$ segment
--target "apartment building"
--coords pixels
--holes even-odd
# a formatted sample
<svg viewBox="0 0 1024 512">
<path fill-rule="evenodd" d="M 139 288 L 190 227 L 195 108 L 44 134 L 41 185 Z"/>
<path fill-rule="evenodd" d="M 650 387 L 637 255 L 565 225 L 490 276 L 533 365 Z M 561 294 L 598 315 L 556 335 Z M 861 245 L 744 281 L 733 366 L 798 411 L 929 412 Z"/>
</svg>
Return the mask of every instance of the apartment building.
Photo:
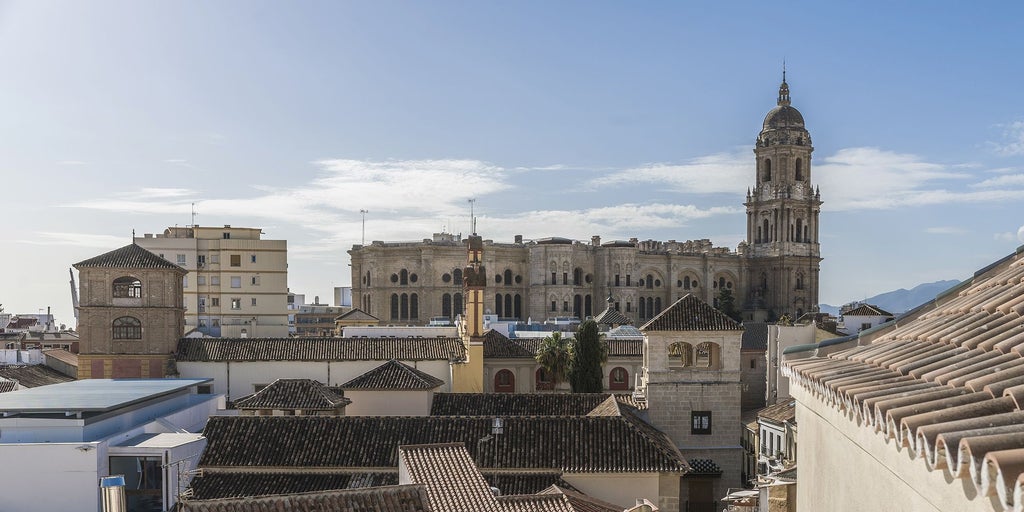
<svg viewBox="0 0 1024 512">
<path fill-rule="evenodd" d="M 169 227 L 161 234 L 148 234 L 134 239 L 136 244 L 187 270 L 183 285 L 185 304 L 185 332 L 195 329 L 209 336 L 222 337 L 288 337 L 287 284 L 287 241 L 261 239 L 261 228 L 233 227 L 227 224 L 222 227 L 205 227 L 196 225 L 184 227 Z"/>
</svg>

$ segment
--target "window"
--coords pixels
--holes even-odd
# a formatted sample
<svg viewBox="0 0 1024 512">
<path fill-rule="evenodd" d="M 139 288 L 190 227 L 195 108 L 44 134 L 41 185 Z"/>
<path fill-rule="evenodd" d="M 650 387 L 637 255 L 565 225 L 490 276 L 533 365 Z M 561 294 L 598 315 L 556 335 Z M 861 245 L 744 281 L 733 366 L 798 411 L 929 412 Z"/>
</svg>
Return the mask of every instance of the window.
<svg viewBox="0 0 1024 512">
<path fill-rule="evenodd" d="M 162 461 L 160 457 L 128 456 L 113 456 L 108 458 L 111 474 L 123 474 L 125 482 L 125 497 L 128 510 L 144 512 L 157 512 L 161 510 L 162 491 L 164 487 Z"/>
<path fill-rule="evenodd" d="M 201 267 L 205 265 L 206 261 L 206 255 L 197 255 L 197 266 Z"/>
<path fill-rule="evenodd" d="M 251 279 L 251 285 L 255 286 L 259 286 L 260 282 L 260 277 L 258 276 L 252 276 Z"/>
<path fill-rule="evenodd" d="M 451 280 L 451 275 L 447 273 L 446 273 L 442 275 L 442 281 L 445 283 L 449 283 Z"/>
<path fill-rule="evenodd" d="M 239 298 L 232 298 L 231 301 L 231 309 L 234 310 L 240 310 L 241 308 L 241 299 Z"/>
<path fill-rule="evenodd" d="M 230 255 L 230 266 L 233 267 L 239 267 L 241 266 L 241 262 L 240 255 L 236 254 L 232 254 L 234 255 Z"/>
<path fill-rule="evenodd" d="M 239 276 L 234 276 L 230 277 L 230 287 L 233 288 L 240 288 L 241 286 L 241 277 Z"/>
<path fill-rule="evenodd" d="M 557 311 L 557 302 L 554 300 L 551 301 L 550 311 L 554 312 Z"/>
<path fill-rule="evenodd" d="M 514 374 L 510 371 L 506 369 L 502 369 L 495 375 L 494 384 L 495 392 L 504 393 L 510 393 L 515 391 L 515 381 Z"/>
<path fill-rule="evenodd" d="M 562 283 L 563 285 L 567 285 L 568 283 L 568 272 L 563 272 L 562 277 Z"/>
<path fill-rule="evenodd" d="M 188 276 L 186 275 L 187 276 L 183 276 L 182 281 L 183 288 L 188 288 Z"/>
<path fill-rule="evenodd" d="M 625 311 L 627 312 L 631 312 L 632 308 L 631 307 L 631 301 L 627 301 Z"/>
<path fill-rule="evenodd" d="M 800 158 L 797 158 L 795 162 L 795 178 L 798 182 L 803 180 L 803 175 L 802 162 Z"/>
<path fill-rule="evenodd" d="M 629 274 L 628 273 L 625 277 L 625 284 L 626 286 L 630 286 L 631 284 L 631 275 Z"/>
<path fill-rule="evenodd" d="M 217 254 L 212 254 L 214 255 L 210 255 L 210 262 L 213 264 L 219 264 L 219 255 Z"/>
<path fill-rule="evenodd" d="M 257 304 L 257 299 L 255 298 L 251 298 L 251 306 L 256 306 Z"/>
<path fill-rule="evenodd" d="M 115 279 L 113 283 L 113 298 L 141 298 L 141 292 L 142 286 L 141 281 L 133 277 L 127 276 Z"/>
<path fill-rule="evenodd" d="M 765 159 L 764 164 L 764 168 L 763 181 L 767 182 L 771 182 L 771 159 Z"/>
<path fill-rule="evenodd" d="M 220 306 L 219 302 L 219 298 L 215 297 L 214 297 L 212 298 L 211 299 L 211 306 L 214 307 L 218 307 Z"/>
<path fill-rule="evenodd" d="M 755 358 L 750 360 L 750 369 L 756 369 L 757 367 L 757 359 Z"/>
<path fill-rule="evenodd" d="M 225 239 L 230 239 L 230 232 L 223 232 L 222 234 L 222 238 Z"/>
<path fill-rule="evenodd" d="M 710 435 L 712 432 L 712 411 L 691 411 L 691 435 Z"/>
<path fill-rule="evenodd" d="M 693 351 L 690 344 L 682 342 L 679 342 L 669 345 L 669 368 L 675 368 L 692 366 L 693 362 Z"/>
<path fill-rule="evenodd" d="M 620 275 L 618 274 L 617 273 L 614 277 L 614 286 L 618 287 L 619 285 L 620 287 Z"/>
<path fill-rule="evenodd" d="M 453 276 L 453 284 L 458 285 L 463 285 L 463 273 L 461 269 L 454 269 L 452 274 Z"/>
<path fill-rule="evenodd" d="M 199 276 L 197 276 L 197 285 L 205 285 L 206 283 L 206 277 L 201 275 Z"/>
<path fill-rule="evenodd" d="M 609 381 L 609 390 L 627 390 L 629 387 L 629 373 L 625 368 L 617 367 L 610 372 Z"/>
<path fill-rule="evenodd" d="M 551 272 L 551 280 L 550 284 L 554 285 L 558 283 L 557 282 L 556 272 Z"/>
<path fill-rule="evenodd" d="M 255 254 L 251 254 L 250 259 L 251 263 L 256 263 L 257 261 L 257 257 Z"/>
<path fill-rule="evenodd" d="M 138 319 L 128 316 L 115 319 L 112 324 L 112 338 L 116 340 L 121 339 L 142 339 L 142 328 L 141 323 Z"/>
</svg>

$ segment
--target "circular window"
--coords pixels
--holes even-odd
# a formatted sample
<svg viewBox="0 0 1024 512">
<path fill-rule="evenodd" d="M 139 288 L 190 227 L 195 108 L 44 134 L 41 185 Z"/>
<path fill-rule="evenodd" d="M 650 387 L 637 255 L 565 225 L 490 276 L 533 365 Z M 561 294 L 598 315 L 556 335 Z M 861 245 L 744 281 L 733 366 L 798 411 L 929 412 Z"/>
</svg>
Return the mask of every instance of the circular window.
<svg viewBox="0 0 1024 512">
<path fill-rule="evenodd" d="M 514 279 L 515 283 L 517 284 L 521 284 L 522 280 L 522 276 L 520 275 L 516 275 Z"/>
<path fill-rule="evenodd" d="M 390 278 L 390 281 L 393 283 L 397 283 L 399 278 L 397 274 L 392 274 Z"/>
<path fill-rule="evenodd" d="M 409 278 L 412 283 L 413 283 L 417 282 L 418 278 L 418 275 L 414 273 L 412 274 L 411 274 Z"/>
<path fill-rule="evenodd" d="M 590 283 L 592 283 L 593 279 L 593 278 L 592 274 L 587 274 L 585 277 L 585 282 L 589 284 Z"/>
<path fill-rule="evenodd" d="M 732 289 L 733 287 L 733 283 L 731 282 L 727 282 L 726 286 L 728 289 Z"/>
<path fill-rule="evenodd" d="M 495 283 L 501 283 L 502 279 L 502 278 L 501 274 L 495 274 L 495 275 L 494 279 Z"/>
<path fill-rule="evenodd" d="M 677 287 L 682 287 L 683 285 L 683 284 L 682 280 L 678 280 L 677 283 Z"/>
<path fill-rule="evenodd" d="M 448 273 L 444 273 L 441 278 L 443 282 L 447 283 L 451 281 L 451 275 Z"/>
<path fill-rule="evenodd" d="M 691 283 L 691 287 L 693 288 L 697 288 L 698 286 L 698 282 L 695 280 L 694 279 Z"/>
<path fill-rule="evenodd" d="M 654 285 L 656 287 L 660 287 L 661 285 L 661 281 L 659 280 L 655 280 Z"/>
</svg>

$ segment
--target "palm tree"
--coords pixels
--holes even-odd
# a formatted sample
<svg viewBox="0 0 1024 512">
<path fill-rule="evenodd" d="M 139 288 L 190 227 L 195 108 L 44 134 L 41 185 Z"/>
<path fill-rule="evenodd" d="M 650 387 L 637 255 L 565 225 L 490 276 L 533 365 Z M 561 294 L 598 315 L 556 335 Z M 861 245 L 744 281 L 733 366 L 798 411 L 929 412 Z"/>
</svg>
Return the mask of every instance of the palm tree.
<svg viewBox="0 0 1024 512">
<path fill-rule="evenodd" d="M 551 377 L 553 386 L 557 386 L 558 383 L 564 381 L 567 375 L 572 356 L 571 347 L 571 341 L 567 338 L 563 338 L 561 332 L 556 331 L 543 339 L 541 344 L 537 351 L 535 359 L 548 374 Z"/>
</svg>

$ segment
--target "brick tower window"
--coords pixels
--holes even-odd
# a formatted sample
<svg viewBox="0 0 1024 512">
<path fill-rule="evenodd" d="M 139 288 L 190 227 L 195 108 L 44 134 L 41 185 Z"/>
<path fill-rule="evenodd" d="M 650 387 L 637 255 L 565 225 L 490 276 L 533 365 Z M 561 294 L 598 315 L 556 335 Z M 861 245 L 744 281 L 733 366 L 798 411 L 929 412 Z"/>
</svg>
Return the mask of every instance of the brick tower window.
<svg viewBox="0 0 1024 512">
<path fill-rule="evenodd" d="M 141 323 L 137 318 L 126 316 L 115 319 L 112 324 L 112 339 L 142 339 L 142 327 Z"/>
</svg>

